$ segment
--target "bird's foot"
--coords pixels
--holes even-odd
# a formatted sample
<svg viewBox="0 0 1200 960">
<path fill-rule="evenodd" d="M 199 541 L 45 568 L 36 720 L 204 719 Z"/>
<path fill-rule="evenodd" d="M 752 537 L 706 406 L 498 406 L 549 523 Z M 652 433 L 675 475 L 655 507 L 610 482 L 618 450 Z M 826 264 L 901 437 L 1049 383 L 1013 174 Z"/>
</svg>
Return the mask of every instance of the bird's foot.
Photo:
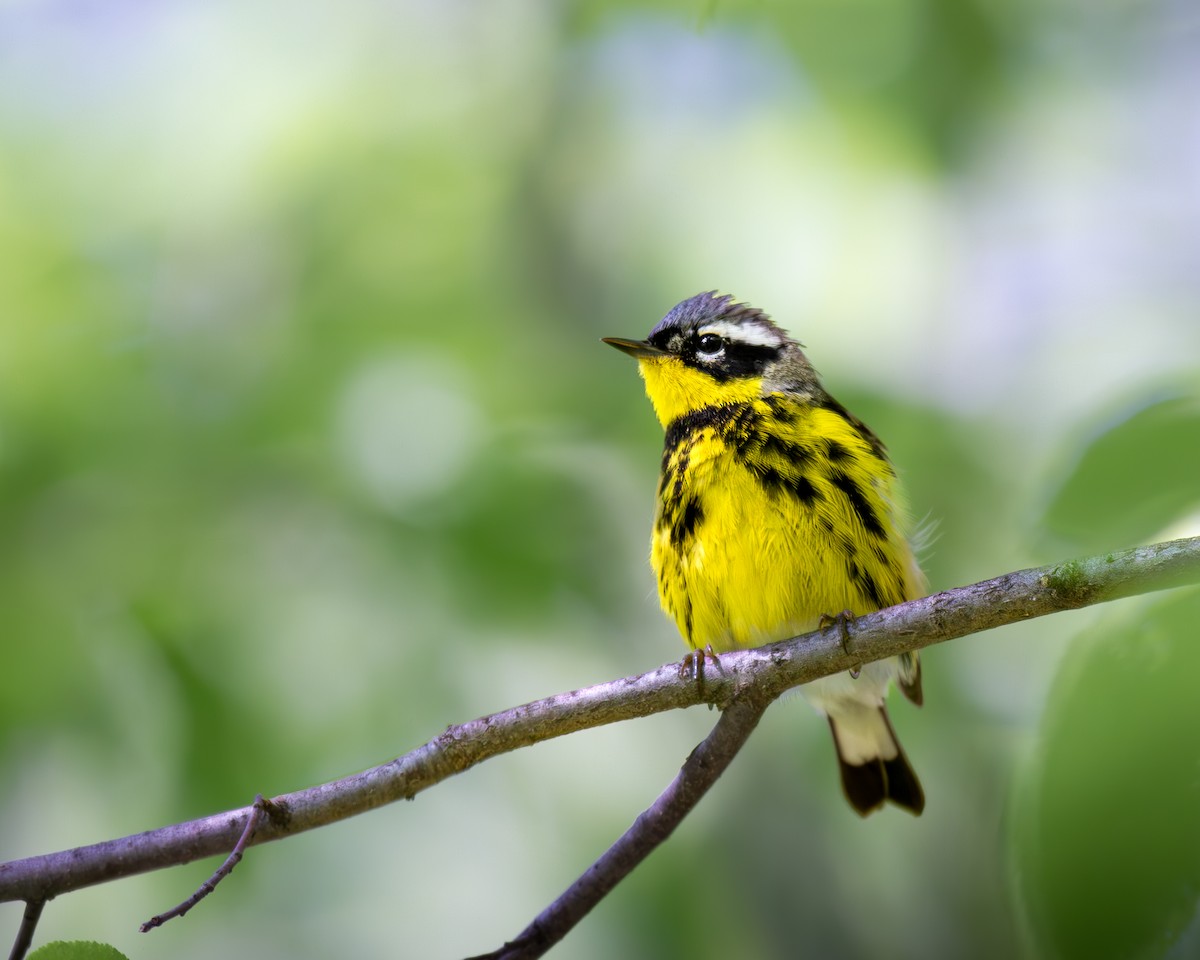
<svg viewBox="0 0 1200 960">
<path fill-rule="evenodd" d="M 853 645 L 849 631 L 849 623 L 855 619 L 855 614 L 848 608 L 835 615 L 823 614 L 819 617 L 818 628 L 822 630 L 834 626 L 838 628 L 840 644 L 844 653 L 848 656 L 854 655 Z M 857 679 L 861 674 L 862 668 L 860 664 L 851 668 L 850 675 L 852 679 Z"/>
<path fill-rule="evenodd" d="M 695 680 L 700 697 L 704 697 L 706 661 L 710 661 L 719 673 L 724 673 L 719 658 L 710 643 L 702 649 L 697 648 L 688 652 L 679 664 L 679 676 L 684 679 L 690 679 Z"/>
</svg>

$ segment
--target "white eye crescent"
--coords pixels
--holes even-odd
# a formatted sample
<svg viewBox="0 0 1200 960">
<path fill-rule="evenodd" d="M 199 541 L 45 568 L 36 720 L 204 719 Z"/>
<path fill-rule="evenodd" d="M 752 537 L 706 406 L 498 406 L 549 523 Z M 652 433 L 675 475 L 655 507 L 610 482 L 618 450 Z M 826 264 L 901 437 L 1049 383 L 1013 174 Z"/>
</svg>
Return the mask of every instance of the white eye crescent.
<svg viewBox="0 0 1200 960">
<path fill-rule="evenodd" d="M 725 343 L 724 338 L 712 333 L 702 335 L 697 342 L 697 353 L 702 356 L 711 358 L 719 355 L 724 351 Z"/>
</svg>

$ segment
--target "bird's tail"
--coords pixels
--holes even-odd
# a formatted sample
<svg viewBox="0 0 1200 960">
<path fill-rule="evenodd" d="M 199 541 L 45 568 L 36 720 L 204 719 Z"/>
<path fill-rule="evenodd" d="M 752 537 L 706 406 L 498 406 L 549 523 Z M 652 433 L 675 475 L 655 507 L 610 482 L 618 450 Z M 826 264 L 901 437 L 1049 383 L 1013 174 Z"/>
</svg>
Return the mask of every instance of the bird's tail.
<svg viewBox="0 0 1200 960">
<path fill-rule="evenodd" d="M 888 800 L 918 815 L 923 811 L 925 801 L 923 790 L 896 737 L 885 708 L 855 704 L 849 709 L 828 717 L 837 750 L 843 788 L 847 798 L 853 808 L 864 817 L 881 807 Z"/>
</svg>

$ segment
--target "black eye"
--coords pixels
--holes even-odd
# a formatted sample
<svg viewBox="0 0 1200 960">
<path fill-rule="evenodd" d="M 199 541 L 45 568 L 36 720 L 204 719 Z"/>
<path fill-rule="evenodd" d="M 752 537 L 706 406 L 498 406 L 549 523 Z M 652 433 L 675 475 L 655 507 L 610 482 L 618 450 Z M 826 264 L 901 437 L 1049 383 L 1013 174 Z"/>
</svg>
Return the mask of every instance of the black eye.
<svg viewBox="0 0 1200 960">
<path fill-rule="evenodd" d="M 706 356 L 712 357 L 721 353 L 724 348 L 724 339 L 716 334 L 705 334 L 700 337 L 697 343 L 697 352 Z"/>
</svg>

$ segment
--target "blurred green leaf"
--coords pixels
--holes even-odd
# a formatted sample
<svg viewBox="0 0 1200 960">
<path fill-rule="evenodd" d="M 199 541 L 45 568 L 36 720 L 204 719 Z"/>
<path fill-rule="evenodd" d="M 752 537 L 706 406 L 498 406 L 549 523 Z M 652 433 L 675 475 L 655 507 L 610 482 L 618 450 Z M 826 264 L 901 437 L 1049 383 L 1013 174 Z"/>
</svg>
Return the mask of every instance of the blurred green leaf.
<svg viewBox="0 0 1200 960">
<path fill-rule="evenodd" d="M 1112 625 L 1075 641 L 1050 697 L 1040 745 L 1022 793 L 1018 796 L 1012 849 L 1020 892 L 1043 954 L 1065 958 L 1161 957 L 1196 914 L 1200 881 L 1200 704 L 1194 688 L 1200 671 L 1200 645 L 1194 641 L 1200 616 L 1200 592 L 1188 591 L 1161 601 L 1132 623 Z"/>
<path fill-rule="evenodd" d="M 29 960 L 128 960 L 127 956 L 109 945 L 91 941 L 55 941 L 44 945 L 29 955 Z"/>
<path fill-rule="evenodd" d="M 1049 533 L 1071 541 L 1080 551 L 1094 551 L 1146 541 L 1183 513 L 1200 504 L 1200 396 L 1177 396 L 1131 412 L 1090 442 L 1046 510 L 1044 524 Z"/>
</svg>

